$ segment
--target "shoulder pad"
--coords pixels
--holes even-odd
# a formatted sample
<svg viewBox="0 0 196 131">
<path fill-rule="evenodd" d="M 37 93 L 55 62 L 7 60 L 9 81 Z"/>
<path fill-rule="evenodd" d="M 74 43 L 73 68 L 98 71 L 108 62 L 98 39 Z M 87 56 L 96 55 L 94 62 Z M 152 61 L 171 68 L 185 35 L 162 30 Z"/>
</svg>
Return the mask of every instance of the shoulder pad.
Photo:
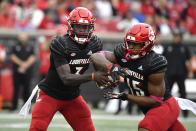
<svg viewBox="0 0 196 131">
<path fill-rule="evenodd" d="M 62 55 L 63 56 L 68 53 L 68 48 L 67 39 L 67 35 L 60 35 L 62 36 L 57 36 L 52 39 L 50 47 L 51 52 L 53 52 L 59 55 Z"/>
<path fill-rule="evenodd" d="M 158 73 L 165 72 L 167 69 L 167 63 L 168 65 L 166 58 L 162 55 L 154 53 L 153 53 L 151 61 L 150 68 L 151 73 Z"/>
<path fill-rule="evenodd" d="M 121 44 L 116 45 L 114 49 L 114 53 L 116 58 L 124 58 L 124 54 L 123 43 L 119 43 Z"/>
<path fill-rule="evenodd" d="M 101 40 L 95 35 L 93 35 L 87 46 L 87 49 L 94 51 L 92 52 L 97 52 L 102 50 L 103 46 L 103 44 Z"/>
</svg>

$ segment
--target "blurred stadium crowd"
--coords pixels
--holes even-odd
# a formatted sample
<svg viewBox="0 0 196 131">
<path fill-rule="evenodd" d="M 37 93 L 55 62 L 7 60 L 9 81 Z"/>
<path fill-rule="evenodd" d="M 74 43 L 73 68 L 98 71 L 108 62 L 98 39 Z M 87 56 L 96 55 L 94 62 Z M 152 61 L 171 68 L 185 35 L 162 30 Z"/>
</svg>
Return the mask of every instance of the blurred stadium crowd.
<svg viewBox="0 0 196 131">
<path fill-rule="evenodd" d="M 60 32 L 64 32 L 65 30 L 63 25 L 66 25 L 66 18 L 71 10 L 78 6 L 82 6 L 87 8 L 91 10 L 95 15 L 97 19 L 96 22 L 96 32 L 122 32 L 127 30 L 124 28 L 138 22 L 144 22 L 154 26 L 162 35 L 166 35 L 170 34 L 173 28 L 180 28 L 184 32 L 188 33 L 191 35 L 196 35 L 196 0 L 1 0 L 0 7 L 0 27 L 5 28 L 10 28 L 26 30 L 36 29 L 53 30 L 55 29 Z"/>
</svg>

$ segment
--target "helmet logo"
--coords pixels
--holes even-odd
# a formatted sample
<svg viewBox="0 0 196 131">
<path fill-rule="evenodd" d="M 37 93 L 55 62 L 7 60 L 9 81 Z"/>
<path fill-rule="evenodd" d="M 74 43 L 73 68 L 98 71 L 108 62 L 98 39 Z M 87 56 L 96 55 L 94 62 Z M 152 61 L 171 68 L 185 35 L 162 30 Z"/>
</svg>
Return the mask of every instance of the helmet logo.
<svg viewBox="0 0 196 131">
<path fill-rule="evenodd" d="M 80 44 L 82 44 L 86 43 L 91 39 L 94 29 L 94 24 L 95 20 L 93 14 L 86 8 L 81 7 L 77 7 L 70 13 L 67 22 L 68 20 L 68 32 L 70 37 L 75 41 Z"/>
<path fill-rule="evenodd" d="M 77 54 L 75 53 L 71 53 L 71 56 L 75 56 Z"/>
<path fill-rule="evenodd" d="M 126 59 L 122 59 L 120 60 L 124 63 L 128 61 Z"/>
<path fill-rule="evenodd" d="M 88 24 L 89 23 L 88 20 L 84 20 L 80 19 L 79 22 L 80 23 L 87 23 Z"/>
<path fill-rule="evenodd" d="M 156 40 L 155 39 L 155 35 L 153 30 L 151 29 L 153 28 L 150 28 L 149 33 L 150 37 L 149 35 L 149 40 L 152 41 Z"/>
<path fill-rule="evenodd" d="M 135 40 L 135 37 L 131 36 L 127 36 L 127 39 L 134 40 Z"/>
</svg>

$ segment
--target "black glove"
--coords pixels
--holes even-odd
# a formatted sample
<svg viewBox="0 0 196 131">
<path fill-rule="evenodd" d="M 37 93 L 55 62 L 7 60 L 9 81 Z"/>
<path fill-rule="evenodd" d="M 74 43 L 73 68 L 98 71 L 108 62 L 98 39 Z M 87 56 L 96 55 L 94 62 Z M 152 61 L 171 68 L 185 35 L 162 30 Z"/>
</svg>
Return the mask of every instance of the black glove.
<svg viewBox="0 0 196 131">
<path fill-rule="evenodd" d="M 125 92 L 120 93 L 116 93 L 108 92 L 104 94 L 104 98 L 109 99 L 115 99 L 128 100 L 128 94 L 124 93 Z"/>
<path fill-rule="evenodd" d="M 114 83 L 118 83 L 120 79 L 121 71 L 121 67 L 117 65 L 113 64 L 112 64 L 108 66 L 108 69 L 110 74 L 112 78 Z"/>
<path fill-rule="evenodd" d="M 121 68 L 120 71 L 121 76 L 125 78 L 130 78 L 131 74 L 130 75 L 130 70 L 127 68 Z"/>
</svg>

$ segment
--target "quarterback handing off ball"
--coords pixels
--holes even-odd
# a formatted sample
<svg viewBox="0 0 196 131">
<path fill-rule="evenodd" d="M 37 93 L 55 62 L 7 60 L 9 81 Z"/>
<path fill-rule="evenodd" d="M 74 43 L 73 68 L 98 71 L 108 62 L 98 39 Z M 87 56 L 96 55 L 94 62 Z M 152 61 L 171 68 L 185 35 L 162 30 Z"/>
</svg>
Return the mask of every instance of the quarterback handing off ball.
<svg viewBox="0 0 196 131">
<path fill-rule="evenodd" d="M 108 82 L 107 84 L 101 85 L 99 85 L 96 81 L 96 85 L 99 89 L 103 90 L 102 89 L 110 88 L 113 84 L 114 83 Z M 112 81 L 113 81 L 112 77 L 110 76 L 108 76 L 108 79 Z"/>
<path fill-rule="evenodd" d="M 113 82 L 109 82 L 103 85 L 99 83 L 96 82 L 96 86 L 100 89 L 103 90 L 104 89 L 113 88 L 117 86 L 119 82 L 122 82 L 123 84 L 124 80 L 124 79 L 121 75 L 118 82 L 114 82 L 113 78 L 111 77 L 113 76 L 108 75 L 108 79 Z M 98 71 L 105 72 L 108 71 L 100 67 L 96 66 L 93 64 L 95 70 Z"/>
<path fill-rule="evenodd" d="M 102 90 L 105 89 L 110 88 L 114 88 L 115 87 L 117 83 L 113 83 L 109 82 L 107 84 L 101 85 L 100 86 L 97 82 L 96 85 L 97 87 Z M 121 75 L 120 78 L 119 82 L 123 83 L 124 81 L 124 79 Z M 112 77 L 110 76 L 108 76 L 108 79 L 112 81 L 113 81 Z"/>
</svg>

